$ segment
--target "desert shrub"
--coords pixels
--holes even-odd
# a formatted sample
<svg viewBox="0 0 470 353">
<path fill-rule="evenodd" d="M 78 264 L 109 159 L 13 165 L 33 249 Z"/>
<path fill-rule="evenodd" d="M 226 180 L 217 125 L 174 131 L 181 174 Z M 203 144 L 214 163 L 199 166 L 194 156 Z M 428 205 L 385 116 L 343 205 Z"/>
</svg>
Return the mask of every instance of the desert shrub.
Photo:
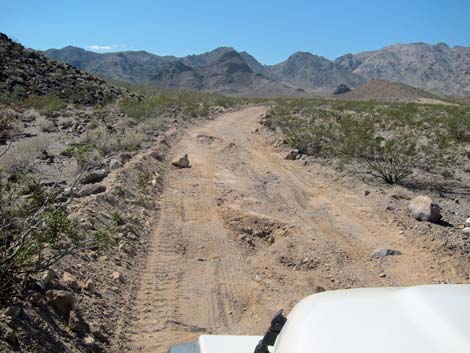
<svg viewBox="0 0 470 353">
<path fill-rule="evenodd" d="M 91 143 L 73 143 L 64 150 L 62 151 L 61 155 L 68 157 L 75 157 L 77 162 L 77 171 L 81 171 L 85 168 L 88 163 L 96 157 L 97 150 L 95 145 Z"/>
<path fill-rule="evenodd" d="M 398 138 L 393 138 L 386 140 L 377 139 L 373 140 L 363 140 L 358 142 L 360 146 L 356 151 L 356 156 L 361 163 L 366 166 L 366 172 L 371 175 L 380 179 L 389 184 L 395 184 L 400 183 L 406 178 L 411 175 L 418 162 L 418 152 L 416 143 L 412 137 L 401 136 Z"/>
<path fill-rule="evenodd" d="M 26 99 L 20 103 L 22 105 L 26 107 L 31 107 L 39 111 L 43 115 L 52 116 L 61 110 L 65 109 L 67 105 L 65 101 L 60 98 L 56 96 L 50 95 L 45 95 L 43 96 L 33 96 Z"/>
<path fill-rule="evenodd" d="M 130 97 L 123 100 L 120 104 L 120 110 L 128 116 L 140 121 L 150 119 L 168 119 L 176 114 L 181 113 L 182 117 L 192 118 L 206 116 L 208 115 L 211 107 L 220 106 L 226 108 L 242 105 L 250 102 L 254 103 L 260 101 L 259 99 L 252 99 L 229 97 L 214 94 L 163 89 L 158 89 L 153 87 L 139 86 L 127 86 L 127 88 L 142 95 L 138 97 Z"/>
<path fill-rule="evenodd" d="M 8 143 L 13 136 L 18 132 L 18 122 L 16 117 L 8 110 L 0 111 L 0 145 L 4 145 Z M 0 156 L 2 153 L 0 150 Z"/>
<path fill-rule="evenodd" d="M 36 123 L 41 132 L 52 132 L 55 130 L 55 126 L 53 122 L 43 117 L 40 117 L 36 119 Z"/>
<path fill-rule="evenodd" d="M 96 129 L 88 130 L 81 138 L 80 144 L 85 145 L 93 145 L 101 154 L 106 155 L 114 151 L 134 151 L 139 149 L 144 139 L 144 134 L 136 129 L 132 128 L 127 128 L 119 129 L 119 131 L 113 130 L 108 130 L 104 125 L 99 125 Z"/>
<path fill-rule="evenodd" d="M 267 115 L 266 125 L 273 129 L 281 129 L 285 136 L 285 142 L 304 153 L 318 157 L 339 159 L 343 162 L 360 164 L 362 171 L 391 184 L 400 183 L 418 169 L 429 171 L 443 170 L 441 174 L 456 161 L 459 147 L 469 139 L 470 119 L 470 107 L 429 106 L 416 104 L 329 101 L 314 99 L 279 99 Z"/>
<path fill-rule="evenodd" d="M 84 242 L 83 234 L 80 233 L 74 221 L 68 218 L 67 213 L 55 201 L 56 194 L 45 189 L 38 180 L 30 174 L 25 173 L 14 179 L 8 179 L 2 174 L 0 178 L 0 304 L 7 302 L 13 293 L 21 289 L 22 281 L 31 275 L 45 270 Z"/>
<path fill-rule="evenodd" d="M 20 141 L 14 144 L 10 150 L 4 155 L 0 157 L 0 170 L 12 173 L 24 172 L 33 169 L 34 161 L 42 151 L 47 150 L 50 143 L 50 141 L 43 137 L 35 137 Z"/>
</svg>

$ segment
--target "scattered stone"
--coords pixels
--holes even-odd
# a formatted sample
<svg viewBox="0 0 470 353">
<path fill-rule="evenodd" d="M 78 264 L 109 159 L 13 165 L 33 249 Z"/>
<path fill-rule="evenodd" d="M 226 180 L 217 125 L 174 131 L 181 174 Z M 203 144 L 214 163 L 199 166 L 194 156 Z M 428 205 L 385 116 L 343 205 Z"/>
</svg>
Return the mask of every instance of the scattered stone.
<svg viewBox="0 0 470 353">
<path fill-rule="evenodd" d="M 29 291 L 27 296 L 28 300 L 33 306 L 40 307 L 44 307 L 46 304 L 44 300 L 44 296 L 40 293 L 35 291 Z"/>
<path fill-rule="evenodd" d="M 68 287 L 74 290 L 79 290 L 80 288 L 80 287 L 77 280 L 76 279 L 72 274 L 68 272 L 64 272 L 62 279 L 63 284 Z"/>
<path fill-rule="evenodd" d="M 89 196 L 94 194 L 98 194 L 103 192 L 106 191 L 106 187 L 100 184 L 89 184 L 91 185 L 87 185 L 76 193 L 76 196 L 80 198 L 80 197 L 84 197 Z"/>
<path fill-rule="evenodd" d="M 385 278 L 386 276 L 386 274 L 384 273 L 382 273 L 378 276 L 381 278 Z"/>
<path fill-rule="evenodd" d="M 74 332 L 80 336 L 84 336 L 86 334 L 90 332 L 90 330 L 89 326 L 86 322 L 77 312 L 73 310 L 73 311 L 70 312 L 69 316 L 68 325 L 72 332 Z"/>
<path fill-rule="evenodd" d="M 90 184 L 99 182 L 103 180 L 109 173 L 105 170 L 96 170 L 88 173 L 82 176 L 80 182 L 83 184 Z"/>
<path fill-rule="evenodd" d="M 123 165 L 121 161 L 113 158 L 113 159 L 110 160 L 109 165 L 110 170 L 116 170 L 122 167 Z"/>
<path fill-rule="evenodd" d="M 54 270 L 50 269 L 49 269 L 45 271 L 42 277 L 41 281 L 44 287 L 50 284 L 53 280 L 57 279 L 57 274 Z"/>
<path fill-rule="evenodd" d="M 159 161 L 163 161 L 164 160 L 164 156 L 162 152 L 163 151 L 161 151 L 157 149 L 150 152 L 150 156 L 153 158 L 154 158 Z"/>
<path fill-rule="evenodd" d="M 73 293 L 67 291 L 61 290 L 50 290 L 46 292 L 46 296 L 50 305 L 60 314 L 64 315 L 68 315 L 75 307 L 75 303 L 76 301 Z"/>
<path fill-rule="evenodd" d="M 370 193 L 369 189 L 368 191 L 367 189 L 364 193 L 365 196 L 367 197 Z"/>
<path fill-rule="evenodd" d="M 461 231 L 465 234 L 470 234 L 470 227 L 466 227 Z"/>
<path fill-rule="evenodd" d="M 179 168 L 190 168 L 191 166 L 187 153 L 186 153 L 178 157 L 177 157 L 172 161 L 172 165 Z"/>
<path fill-rule="evenodd" d="M 470 225 L 470 218 L 467 218 L 465 222 L 465 224 Z"/>
<path fill-rule="evenodd" d="M 401 252 L 397 250 L 389 249 L 377 249 L 371 254 L 371 258 L 378 259 L 384 258 L 384 257 L 388 256 L 401 255 Z"/>
<path fill-rule="evenodd" d="M 87 350 L 87 351 L 95 353 L 97 353 L 101 351 L 99 347 L 96 343 L 94 338 L 90 335 L 87 335 L 83 340 L 83 344 Z"/>
<path fill-rule="evenodd" d="M 129 152 L 123 152 L 119 154 L 120 158 L 120 159 L 122 163 L 125 163 L 131 159 L 132 159 L 132 154 Z"/>
<path fill-rule="evenodd" d="M 93 280 L 92 279 L 88 279 L 83 283 L 82 288 L 92 294 L 94 294 L 96 291 L 96 286 Z"/>
<path fill-rule="evenodd" d="M 441 214 L 441 210 L 440 206 L 436 203 L 429 197 L 424 195 L 420 195 L 412 199 L 409 204 L 408 208 L 414 217 L 419 221 L 428 221 L 434 223 L 439 222 L 442 218 Z"/>
<path fill-rule="evenodd" d="M 114 281 L 117 281 L 124 282 L 124 279 L 122 273 L 116 271 L 112 273 L 111 276 Z"/>
<path fill-rule="evenodd" d="M 286 155 L 285 159 L 288 160 L 294 160 L 298 158 L 299 154 L 300 153 L 298 149 L 294 149 L 292 150 Z"/>
</svg>

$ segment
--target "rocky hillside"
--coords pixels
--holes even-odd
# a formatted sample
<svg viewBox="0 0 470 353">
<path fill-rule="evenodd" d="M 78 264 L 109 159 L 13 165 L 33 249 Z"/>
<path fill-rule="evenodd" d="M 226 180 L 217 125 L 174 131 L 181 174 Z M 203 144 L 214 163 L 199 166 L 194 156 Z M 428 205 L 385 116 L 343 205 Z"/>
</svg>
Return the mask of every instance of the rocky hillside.
<svg viewBox="0 0 470 353">
<path fill-rule="evenodd" d="M 86 104 L 104 103 L 120 95 L 120 90 L 108 84 L 104 81 L 89 74 L 76 69 L 68 64 L 63 64 L 49 59 L 34 50 L 26 49 L 21 45 L 13 41 L 4 34 L 0 33 L 0 97 L 3 101 L 7 101 L 25 97 L 48 95 L 55 95 L 67 102 Z"/>
<path fill-rule="evenodd" d="M 68 63 L 86 71 L 108 78 L 136 83 L 154 84 L 162 87 L 179 88 L 236 94 L 274 95 L 331 94 L 339 84 L 344 84 L 351 88 L 355 88 L 372 79 L 384 80 L 401 83 L 438 94 L 451 95 L 470 95 L 470 48 L 462 47 L 450 47 L 442 43 L 435 45 L 421 43 L 392 45 L 379 50 L 345 55 L 333 61 L 323 57 L 304 52 L 295 53 L 286 60 L 276 65 L 263 65 L 247 52 L 238 52 L 232 48 L 219 48 L 207 53 L 179 58 L 168 56 L 160 56 L 144 52 L 124 52 L 100 54 L 73 47 L 46 50 L 45 56 Z"/>
</svg>

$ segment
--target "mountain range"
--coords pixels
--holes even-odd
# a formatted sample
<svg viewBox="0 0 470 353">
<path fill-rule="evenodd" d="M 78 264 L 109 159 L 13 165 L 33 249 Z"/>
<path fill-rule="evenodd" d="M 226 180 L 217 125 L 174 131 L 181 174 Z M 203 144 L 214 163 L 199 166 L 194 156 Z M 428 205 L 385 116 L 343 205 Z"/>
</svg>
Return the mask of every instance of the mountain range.
<svg viewBox="0 0 470 353">
<path fill-rule="evenodd" d="M 306 52 L 297 52 L 284 61 L 274 65 L 263 65 L 247 52 L 239 52 L 232 48 L 222 47 L 206 53 L 178 58 L 173 56 L 160 56 L 143 51 L 134 51 L 103 53 L 97 53 L 71 46 L 60 49 L 50 49 L 44 52 L 45 56 L 70 64 L 78 68 L 109 79 L 140 84 L 149 84 L 169 88 L 187 89 L 237 95 L 256 95 L 260 96 L 281 95 L 328 95 L 333 93 L 336 87 L 343 84 L 351 88 L 356 88 L 371 80 L 382 80 L 401 83 L 442 95 L 470 95 L 470 47 L 450 47 L 442 42 L 437 44 L 413 43 L 411 44 L 396 44 L 377 50 L 345 55 L 333 60 Z"/>
</svg>

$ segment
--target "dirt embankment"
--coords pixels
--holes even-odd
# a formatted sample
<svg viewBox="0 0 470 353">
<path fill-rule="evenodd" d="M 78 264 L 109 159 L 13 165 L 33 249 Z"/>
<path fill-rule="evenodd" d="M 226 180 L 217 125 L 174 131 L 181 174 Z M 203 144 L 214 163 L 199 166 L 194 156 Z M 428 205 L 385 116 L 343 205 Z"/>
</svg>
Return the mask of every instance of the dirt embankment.
<svg viewBox="0 0 470 353">
<path fill-rule="evenodd" d="M 301 162 L 284 160 L 285 150 L 276 151 L 260 131 L 259 121 L 266 109 L 262 107 L 253 107 L 232 113 L 190 129 L 172 150 L 171 156 L 188 152 L 192 168 L 187 169 L 167 168 L 162 181 L 163 191 L 158 200 L 158 219 L 146 246 L 146 258 L 138 281 L 121 317 L 118 341 L 112 349 L 117 352 L 166 352 L 170 345 L 194 339 L 202 333 L 231 334 L 261 334 L 274 311 L 280 307 L 290 309 L 300 298 L 317 291 L 345 288 L 375 286 L 395 286 L 447 282 L 457 283 L 469 282 L 469 267 L 466 259 L 443 250 L 442 240 L 421 236 L 421 228 L 407 227 L 383 206 L 389 191 L 377 186 L 366 186 L 357 181 L 350 185 L 333 172 L 316 164 L 305 165 Z M 370 257 L 376 249 L 395 249 L 402 255 Z"/>
</svg>

